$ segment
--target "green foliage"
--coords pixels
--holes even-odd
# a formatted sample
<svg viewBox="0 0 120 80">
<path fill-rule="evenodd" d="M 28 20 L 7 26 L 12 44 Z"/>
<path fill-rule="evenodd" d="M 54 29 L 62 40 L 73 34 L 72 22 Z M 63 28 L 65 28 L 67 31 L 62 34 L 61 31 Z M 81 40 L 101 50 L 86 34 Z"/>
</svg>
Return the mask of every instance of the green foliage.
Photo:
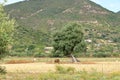
<svg viewBox="0 0 120 80">
<path fill-rule="evenodd" d="M 0 66 L 0 74 L 6 74 L 7 72 L 6 73 L 6 68 L 2 66 Z"/>
<path fill-rule="evenodd" d="M 96 52 L 98 53 L 94 53 L 93 56 L 96 57 L 111 57 L 111 54 L 106 52 Z"/>
<path fill-rule="evenodd" d="M 47 53 L 39 52 L 37 54 L 37 51 L 34 55 L 34 57 L 51 57 L 53 55 L 51 53 Z"/>
<path fill-rule="evenodd" d="M 110 73 L 106 74 L 99 72 L 94 71 L 90 72 L 88 72 L 84 70 L 85 71 L 81 71 L 70 74 L 69 73 L 65 74 L 67 73 L 55 73 L 57 72 L 53 73 L 55 72 L 41 73 L 37 74 L 39 73 L 31 73 L 33 74 L 29 73 L 31 74 L 25 73 L 24 72 L 19 74 L 20 73 L 14 74 L 16 73 L 10 74 L 11 77 L 10 78 L 8 77 L 7 76 L 2 78 L 0 76 L 0 79 L 4 80 L 4 79 L 8 80 L 6 79 L 10 80 L 8 79 L 17 80 L 119 80 L 120 78 L 120 73 L 118 72 Z M 20 77 L 23 76 L 25 77 Z"/>
<path fill-rule="evenodd" d="M 67 25 L 60 31 L 56 32 L 53 36 L 53 41 L 54 53 L 57 54 L 58 54 L 58 56 L 64 55 L 63 54 L 67 56 L 71 54 L 72 53 L 76 52 L 74 51 L 79 51 L 77 52 L 81 51 L 85 51 L 86 47 L 86 45 L 84 43 L 84 36 L 82 30 L 81 25 L 80 25 L 76 23 L 71 23 Z"/>
<path fill-rule="evenodd" d="M 13 56 L 22 57 L 27 57 L 29 55 L 27 53 L 23 52 L 19 52 L 11 51 L 13 52 L 9 53 L 9 56 Z"/>
<path fill-rule="evenodd" d="M 94 44 L 102 44 L 102 43 L 98 41 L 101 39 L 105 41 L 109 40 L 113 41 L 113 43 L 118 45 L 119 47 L 120 39 L 120 25 L 119 21 L 120 21 L 119 13 L 117 13 L 117 14 L 107 10 L 98 5 L 94 3 L 89 0 L 24 0 L 24 1 L 9 5 L 7 5 L 4 7 L 6 12 L 10 15 L 11 18 L 14 18 L 18 21 L 16 22 L 20 25 L 16 28 L 16 30 L 14 38 L 15 39 L 13 47 L 14 47 L 13 50 L 17 53 L 25 53 L 25 50 L 31 45 L 35 45 L 35 47 L 34 49 L 26 51 L 28 52 L 26 53 L 34 54 L 34 52 L 39 55 L 39 52 L 35 52 L 36 51 L 35 48 L 36 48 L 43 49 L 43 47 L 49 46 L 53 46 L 51 44 L 52 37 L 51 39 L 51 32 L 52 34 L 54 30 L 59 30 L 63 27 L 60 26 L 62 26 L 69 22 L 76 22 L 84 25 L 85 33 L 85 39 L 90 39 L 94 41 L 90 44 L 88 42 L 88 46 L 93 46 L 89 48 L 92 49 L 93 53 L 98 48 L 94 47 Z M 83 49 L 85 52 L 86 48 L 84 48 L 80 49 L 78 45 L 75 49 L 75 53 L 78 53 L 82 51 Z M 100 46 L 101 50 L 98 51 L 111 53 L 110 47 L 108 51 L 108 47 L 105 49 Z M 64 56 L 64 52 L 58 51 L 53 55 L 62 57 Z M 113 49 L 113 51 L 119 51 L 116 53 L 120 53 L 119 49 Z M 81 45 L 85 45 L 87 44 L 83 42 Z M 41 50 L 42 52 L 43 54 L 43 50 Z M 89 5 L 90 7 L 90 8 L 88 7 Z M 89 54 L 89 49 L 88 52 Z"/>
<path fill-rule="evenodd" d="M 47 34 L 45 31 L 45 33 L 38 30 L 35 30 L 30 28 L 30 29 L 26 27 L 21 26 L 17 26 L 19 27 L 16 27 L 16 29 L 14 37 L 14 44 L 12 50 L 16 53 L 20 53 L 17 55 L 20 56 L 18 55 L 22 53 L 26 53 L 26 56 L 28 53 L 28 56 L 32 56 L 37 53 L 43 53 L 44 51 L 44 47 L 46 46 L 50 46 L 51 45 L 50 42 L 50 34 Z"/>
<path fill-rule="evenodd" d="M 9 46 L 12 46 L 10 45 L 12 41 L 13 34 L 15 23 L 15 21 L 11 19 L 10 21 L 9 17 L 5 14 L 3 7 L 2 3 L 1 5 L 0 3 L 0 58 L 2 58 L 5 54 L 6 53 L 9 51 Z"/>
<path fill-rule="evenodd" d="M 64 67 L 57 65 L 56 68 L 56 72 L 60 74 L 64 74 L 73 73 L 75 72 L 75 68 L 73 67 Z"/>
<path fill-rule="evenodd" d="M 107 78 L 103 73 L 97 72 L 94 70 L 92 72 L 88 72 L 84 70 L 79 72 L 81 79 L 85 80 L 89 80 L 87 79 L 92 80 L 109 80 Z"/>
<path fill-rule="evenodd" d="M 6 11 L 9 13 L 10 13 L 11 17 L 13 17 L 17 19 L 17 20 L 20 24 L 22 26 L 30 27 L 37 26 L 36 28 L 39 29 L 40 27 L 45 27 L 44 30 L 50 30 L 51 28 L 49 22 L 48 21 L 54 21 L 55 19 L 55 23 L 52 26 L 55 27 L 60 27 L 62 22 L 62 24 L 66 24 L 63 22 L 76 21 L 83 21 L 83 23 L 89 22 L 92 23 L 93 21 L 93 24 L 96 20 L 96 18 L 99 23 L 106 23 L 106 22 L 110 24 L 111 25 L 115 25 L 119 23 L 119 18 L 113 13 L 92 2 L 88 0 L 78 0 L 80 1 L 72 0 L 39 0 L 28 0 L 30 1 L 25 1 L 9 5 L 5 6 Z M 86 5 L 88 5 L 92 7 L 90 8 L 86 7 Z M 48 4 L 47 6 L 45 5 Z M 12 10 L 14 11 L 11 11 Z M 94 12 L 95 11 L 97 12 Z"/>
<path fill-rule="evenodd" d="M 56 66 L 56 72 L 61 73 L 67 73 L 67 69 L 61 66 Z"/>
</svg>

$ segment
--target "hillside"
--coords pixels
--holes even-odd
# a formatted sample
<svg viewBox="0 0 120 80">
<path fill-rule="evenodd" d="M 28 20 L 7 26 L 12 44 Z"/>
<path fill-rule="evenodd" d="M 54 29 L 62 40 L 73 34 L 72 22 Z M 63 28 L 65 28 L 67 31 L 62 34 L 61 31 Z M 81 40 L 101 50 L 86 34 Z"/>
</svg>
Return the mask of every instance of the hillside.
<svg viewBox="0 0 120 80">
<path fill-rule="evenodd" d="M 117 26 L 120 25 L 119 20 L 120 22 L 120 18 L 117 17 L 116 14 L 92 2 L 88 0 L 26 0 L 14 4 L 8 5 L 5 6 L 5 9 L 8 14 L 10 14 L 11 17 L 16 19 L 19 26 L 17 29 L 17 32 L 15 38 L 21 43 L 18 45 L 22 45 L 22 49 L 24 45 L 25 49 L 27 44 L 27 48 L 32 46 L 32 48 L 35 48 L 37 43 L 37 48 L 39 45 L 46 46 L 50 46 L 51 44 L 51 39 L 50 34 L 54 31 L 60 29 L 61 29 L 61 27 L 69 22 L 76 22 L 82 24 L 83 24 L 85 30 L 89 32 L 84 35 L 86 35 L 86 39 L 92 39 L 92 38 L 94 34 L 95 39 L 101 39 L 110 40 L 118 42 L 119 38 L 120 39 L 119 33 L 120 31 L 116 28 L 120 28 L 115 26 Z M 16 43 L 17 45 L 17 42 Z"/>
<path fill-rule="evenodd" d="M 116 13 L 120 14 L 120 10 L 119 12 Z"/>
<path fill-rule="evenodd" d="M 117 14 L 120 19 L 120 11 L 118 12 L 117 13 Z"/>
<path fill-rule="evenodd" d="M 28 26 L 33 28 L 34 25 L 34 28 L 41 27 L 44 29 L 43 27 L 53 26 L 54 27 L 59 26 L 57 25 L 61 26 L 61 22 L 63 24 L 66 22 L 72 21 L 88 23 L 92 23 L 97 24 L 102 23 L 107 23 L 111 25 L 119 24 L 117 23 L 117 18 L 114 13 L 111 12 L 92 2 L 88 0 L 27 0 L 25 1 L 9 5 L 6 6 L 6 10 L 10 15 L 16 19 L 17 19 L 18 23 L 19 23 L 23 26 Z"/>
</svg>

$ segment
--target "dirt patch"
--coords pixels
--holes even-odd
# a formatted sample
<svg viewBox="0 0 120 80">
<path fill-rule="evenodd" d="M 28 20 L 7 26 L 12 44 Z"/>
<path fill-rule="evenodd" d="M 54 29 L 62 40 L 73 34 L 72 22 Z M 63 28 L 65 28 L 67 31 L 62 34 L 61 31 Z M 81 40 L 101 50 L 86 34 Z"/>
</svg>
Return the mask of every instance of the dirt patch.
<svg viewBox="0 0 120 80">
<path fill-rule="evenodd" d="M 11 60 L 5 63 L 8 64 L 16 64 L 29 63 L 33 63 L 35 61 L 27 60 Z"/>
<path fill-rule="evenodd" d="M 43 63 L 50 64 L 98 64 L 96 62 L 90 61 L 83 61 L 75 63 L 68 61 L 61 61 L 58 59 L 54 59 L 56 60 L 47 61 Z M 27 63 L 34 63 L 36 61 L 32 60 L 12 60 L 8 61 L 4 64 L 21 64 L 24 63 L 22 64 Z"/>
</svg>

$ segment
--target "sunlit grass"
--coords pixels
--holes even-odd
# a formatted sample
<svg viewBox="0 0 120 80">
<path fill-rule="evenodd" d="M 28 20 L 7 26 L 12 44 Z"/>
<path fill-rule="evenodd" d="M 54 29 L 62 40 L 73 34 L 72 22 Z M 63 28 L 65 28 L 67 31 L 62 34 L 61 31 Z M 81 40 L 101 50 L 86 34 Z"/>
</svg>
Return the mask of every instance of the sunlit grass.
<svg viewBox="0 0 120 80">
<path fill-rule="evenodd" d="M 20 57 L 12 57 L 8 58 L 6 57 L 5 59 L 0 62 L 2 63 L 1 65 L 6 67 L 7 73 L 6 75 L 0 75 L 0 80 L 88 80 L 89 77 L 89 80 L 120 80 L 120 59 L 118 58 L 79 58 L 81 62 L 79 63 L 74 63 L 76 64 L 70 63 L 58 64 L 54 64 L 54 62 L 53 61 L 57 58 L 40 58 L 24 57 L 18 58 Z M 10 64 L 7 64 L 5 63 L 12 60 L 20 60 L 24 61 L 25 60 L 29 61 L 36 60 L 32 63 Z M 72 60 L 69 58 L 58 58 L 63 62 L 69 62 Z M 62 66 L 60 67 L 62 71 L 62 72 L 66 72 L 64 73 L 59 73 L 59 71 L 56 72 L 56 66 Z M 71 69 L 72 71 L 72 72 L 70 71 Z M 61 68 L 62 67 L 64 68 Z"/>
<path fill-rule="evenodd" d="M 78 71 L 74 73 L 68 73 L 70 72 L 66 73 L 51 72 L 43 73 L 25 73 L 23 72 L 19 73 L 21 72 L 15 73 L 9 73 L 5 75 L 1 75 L 0 79 L 3 80 L 120 80 L 120 76 L 119 72 L 109 73 L 106 74 L 104 73 L 97 72 L 93 70 L 92 72 L 88 72 L 84 70 L 82 71 Z"/>
</svg>

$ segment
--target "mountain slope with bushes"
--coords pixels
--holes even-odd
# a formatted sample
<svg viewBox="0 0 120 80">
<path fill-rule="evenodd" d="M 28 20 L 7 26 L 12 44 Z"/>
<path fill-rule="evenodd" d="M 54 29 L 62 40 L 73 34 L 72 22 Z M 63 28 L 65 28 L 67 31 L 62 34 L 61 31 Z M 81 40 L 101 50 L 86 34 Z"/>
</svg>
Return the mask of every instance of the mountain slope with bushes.
<svg viewBox="0 0 120 80">
<path fill-rule="evenodd" d="M 119 23 L 120 19 L 115 13 L 108 10 L 95 3 L 88 0 L 27 0 L 8 5 L 5 6 L 5 10 L 10 16 L 12 18 L 16 19 L 17 22 L 19 26 L 17 27 L 15 36 L 16 42 L 15 48 L 18 47 L 17 51 L 29 51 L 30 53 L 34 53 L 35 50 L 41 52 L 45 46 L 51 46 L 51 41 L 52 39 L 51 34 L 55 31 L 61 29 L 66 24 L 70 22 L 75 22 L 80 24 L 83 25 L 83 29 L 85 30 L 85 39 L 88 40 L 93 40 L 93 42 L 99 45 L 98 43 L 101 42 L 107 44 L 109 40 L 115 44 L 118 44 L 116 43 L 120 42 L 120 21 Z"/>
</svg>

